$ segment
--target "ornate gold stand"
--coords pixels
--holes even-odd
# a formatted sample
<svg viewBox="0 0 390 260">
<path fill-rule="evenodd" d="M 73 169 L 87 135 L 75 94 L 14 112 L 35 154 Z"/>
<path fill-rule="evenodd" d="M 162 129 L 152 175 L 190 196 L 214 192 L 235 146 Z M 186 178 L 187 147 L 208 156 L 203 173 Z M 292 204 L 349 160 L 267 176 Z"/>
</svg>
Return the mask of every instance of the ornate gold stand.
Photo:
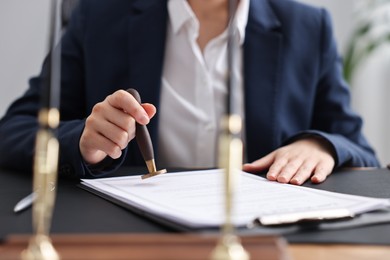
<svg viewBox="0 0 390 260">
<path fill-rule="evenodd" d="M 227 52 L 228 71 L 227 76 L 226 116 L 222 122 L 222 128 L 223 132 L 220 137 L 219 158 L 220 167 L 225 170 L 225 222 L 222 231 L 222 236 L 219 241 L 211 256 L 212 260 L 247 260 L 250 258 L 249 254 L 243 247 L 239 238 L 235 235 L 234 228 L 232 221 L 232 210 L 234 203 L 234 196 L 237 180 L 238 171 L 241 170 L 243 159 L 243 146 L 241 138 L 242 123 L 242 119 L 238 112 L 240 107 L 235 98 L 239 90 L 237 78 L 234 73 L 236 69 L 239 48 L 236 37 L 237 31 L 234 26 L 235 20 L 235 14 L 239 0 L 228 0 L 228 7 L 229 20 L 228 29 Z"/>
<path fill-rule="evenodd" d="M 51 241 L 48 236 L 42 235 L 36 235 L 31 239 L 30 240 L 29 245 L 27 249 L 22 252 L 22 259 L 25 260 L 56 260 L 60 259 L 59 255 L 52 245 Z"/>
<path fill-rule="evenodd" d="M 41 87 L 41 108 L 38 115 L 39 129 L 36 136 L 35 151 L 33 171 L 34 176 L 33 181 L 33 190 L 37 196 L 33 203 L 32 214 L 34 236 L 30 239 L 28 248 L 22 252 L 22 259 L 56 260 L 60 258 L 53 246 L 49 237 L 49 233 L 56 196 L 56 189 L 58 169 L 59 143 L 56 137 L 55 132 L 59 124 L 60 119 L 59 110 L 61 67 L 61 45 L 60 41 L 61 35 L 61 16 L 62 0 L 51 0 L 50 25 L 50 32 L 48 44 L 49 49 L 48 62 L 49 71 Z"/>
<path fill-rule="evenodd" d="M 59 145 L 58 141 L 50 127 L 40 128 L 37 134 L 36 143 L 36 151 L 34 159 L 34 172 L 33 189 L 37 195 L 36 199 L 33 204 L 33 224 L 34 236 L 30 239 L 28 248 L 22 252 L 22 259 L 27 260 L 56 260 L 60 258 L 53 246 L 49 237 L 49 232 L 56 195 L 55 189 L 57 180 Z M 57 109 L 49 110 L 43 109 L 40 113 L 39 119 L 41 124 L 48 126 L 58 126 L 59 116 Z"/>
<path fill-rule="evenodd" d="M 225 169 L 225 217 L 226 217 L 224 225 L 222 229 L 222 236 L 212 254 L 211 258 L 214 260 L 249 260 L 250 258 L 249 254 L 243 247 L 239 238 L 234 233 L 234 227 L 231 219 L 235 189 L 237 184 L 237 175 L 242 166 L 243 147 L 241 139 L 239 136 L 242 127 L 241 118 L 236 115 L 230 115 L 225 120 L 224 125 L 225 133 L 221 135 L 220 148 L 220 159 L 221 167 Z"/>
</svg>

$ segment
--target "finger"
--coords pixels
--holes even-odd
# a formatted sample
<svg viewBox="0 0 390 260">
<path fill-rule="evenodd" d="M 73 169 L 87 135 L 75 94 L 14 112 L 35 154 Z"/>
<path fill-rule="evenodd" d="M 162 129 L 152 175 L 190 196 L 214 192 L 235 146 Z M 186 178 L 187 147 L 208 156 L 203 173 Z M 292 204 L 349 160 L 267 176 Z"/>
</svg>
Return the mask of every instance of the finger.
<svg viewBox="0 0 390 260">
<path fill-rule="evenodd" d="M 280 158 L 275 158 L 275 160 L 273 164 L 271 165 L 267 174 L 267 179 L 274 181 L 277 180 L 278 177 L 281 171 L 286 164 L 287 164 L 288 160 L 284 157 Z"/>
<path fill-rule="evenodd" d="M 325 162 L 326 161 L 321 161 L 316 167 L 314 173 L 315 174 L 311 177 L 311 181 L 314 183 L 320 183 L 324 181 L 327 177 L 327 176 L 331 174 L 333 166 L 332 165 Z"/>
<path fill-rule="evenodd" d="M 286 165 L 281 169 L 279 174 L 277 178 L 277 181 L 281 183 L 289 183 L 292 178 L 297 172 L 299 168 L 300 168 L 302 164 L 302 160 L 298 158 L 294 158 L 296 159 L 290 159 Z"/>
<path fill-rule="evenodd" d="M 135 127 L 135 119 L 130 115 L 122 110 L 116 109 L 118 108 L 113 107 L 107 103 L 102 102 L 97 104 L 93 108 L 92 115 L 88 119 L 87 124 L 94 125 L 94 128 L 98 128 L 101 123 L 107 121 L 121 128 L 125 131 L 131 133 Z M 100 125 L 100 132 L 102 127 Z M 91 121 L 94 120 L 94 122 Z"/>
<path fill-rule="evenodd" d="M 141 106 L 144 108 L 150 119 L 156 114 L 156 107 L 154 105 L 147 103 L 143 103 Z"/>
<path fill-rule="evenodd" d="M 306 180 L 310 178 L 310 177 L 313 173 L 315 166 L 315 164 L 310 161 L 311 162 L 304 162 L 290 181 L 291 184 L 299 185 L 303 184 Z"/>
<path fill-rule="evenodd" d="M 133 117 L 134 117 L 137 122 L 143 125 L 148 124 L 150 120 L 148 115 L 145 110 L 131 94 L 126 91 L 122 90 L 118 90 L 113 94 L 107 97 L 107 102 L 112 106 L 120 110 L 126 111 L 126 113 L 127 113 Z"/>
<path fill-rule="evenodd" d="M 109 139 L 104 136 L 99 134 L 100 135 L 96 135 L 94 139 L 94 142 L 98 144 L 95 149 L 98 151 L 102 151 L 103 152 L 109 156 L 114 159 L 118 159 L 122 154 L 122 150 L 120 146 L 113 142 Z"/>
<path fill-rule="evenodd" d="M 94 106 L 92 114 L 86 119 L 85 127 L 84 131 L 96 132 L 97 133 L 104 136 L 110 140 L 115 143 L 122 149 L 126 147 L 130 139 L 129 136 L 135 132 L 135 123 L 134 118 L 128 115 L 123 112 L 109 106 L 104 106 L 104 104 L 100 104 Z M 108 114 L 104 116 L 104 112 L 99 112 L 102 110 L 113 110 L 106 113 Z"/>
<path fill-rule="evenodd" d="M 274 160 L 274 154 L 276 153 L 271 153 L 251 163 L 244 164 L 243 167 L 243 171 L 252 172 L 259 172 L 264 170 L 270 167 L 272 164 Z"/>
<path fill-rule="evenodd" d="M 85 130 L 81 136 L 79 145 L 81 154 L 85 162 L 91 164 L 95 164 L 99 162 L 104 159 L 107 155 L 115 159 L 120 157 L 122 153 L 120 147 L 95 131 Z"/>
<path fill-rule="evenodd" d="M 135 127 L 127 129 L 123 129 L 112 123 L 108 121 L 103 121 L 96 127 L 95 131 L 96 131 L 101 135 L 105 137 L 112 142 L 117 145 L 122 149 L 125 149 L 127 146 L 131 136 L 135 135 Z M 130 119 L 133 123 L 134 126 L 134 119 Z"/>
</svg>

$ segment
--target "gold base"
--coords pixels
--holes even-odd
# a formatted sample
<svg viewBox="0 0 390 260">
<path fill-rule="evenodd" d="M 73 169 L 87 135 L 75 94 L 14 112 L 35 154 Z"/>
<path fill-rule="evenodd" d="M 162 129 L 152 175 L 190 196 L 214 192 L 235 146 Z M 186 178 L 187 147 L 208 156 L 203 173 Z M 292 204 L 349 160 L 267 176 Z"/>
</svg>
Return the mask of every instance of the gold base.
<svg viewBox="0 0 390 260">
<path fill-rule="evenodd" d="M 147 166 L 149 173 L 141 176 L 142 179 L 146 179 L 152 177 L 153 177 L 160 174 L 166 173 L 167 171 L 168 170 L 164 169 L 157 171 L 155 161 L 156 160 L 152 159 L 145 161 L 145 162 Z"/>
<path fill-rule="evenodd" d="M 47 236 L 43 235 L 37 235 L 32 238 L 31 238 L 27 249 L 22 252 L 21 259 L 26 260 L 59 260 L 60 258 L 59 254 L 57 252 L 53 246 L 50 239 Z"/>
<path fill-rule="evenodd" d="M 153 177 L 160 174 L 166 173 L 168 171 L 165 169 L 163 169 L 158 171 L 152 172 L 151 172 L 147 174 L 141 176 L 142 179 L 146 179 L 152 177 Z"/>
<path fill-rule="evenodd" d="M 244 249 L 239 240 L 239 238 L 233 235 L 224 235 L 220 240 L 216 247 L 212 253 L 211 258 L 213 260 L 249 260 L 250 258 L 249 253 Z"/>
</svg>

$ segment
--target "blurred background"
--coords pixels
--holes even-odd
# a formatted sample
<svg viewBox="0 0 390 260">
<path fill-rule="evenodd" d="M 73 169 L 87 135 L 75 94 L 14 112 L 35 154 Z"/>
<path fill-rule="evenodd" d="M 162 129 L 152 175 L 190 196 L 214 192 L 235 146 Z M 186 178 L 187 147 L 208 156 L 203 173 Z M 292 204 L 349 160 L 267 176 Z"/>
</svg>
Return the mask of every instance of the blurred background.
<svg viewBox="0 0 390 260">
<path fill-rule="evenodd" d="M 367 137 L 376 150 L 379 158 L 383 165 L 390 162 L 390 49 L 390 0 L 299 0 L 305 3 L 326 8 L 332 15 L 335 36 L 340 52 L 346 64 L 346 78 L 350 84 L 352 95 L 352 106 L 364 119 L 364 131 Z M 47 49 L 47 42 L 49 11 L 49 0 L 0 0 L 0 7 L 0 117 L 4 114 L 10 103 L 27 89 L 29 78 L 39 73 L 41 65 Z"/>
</svg>

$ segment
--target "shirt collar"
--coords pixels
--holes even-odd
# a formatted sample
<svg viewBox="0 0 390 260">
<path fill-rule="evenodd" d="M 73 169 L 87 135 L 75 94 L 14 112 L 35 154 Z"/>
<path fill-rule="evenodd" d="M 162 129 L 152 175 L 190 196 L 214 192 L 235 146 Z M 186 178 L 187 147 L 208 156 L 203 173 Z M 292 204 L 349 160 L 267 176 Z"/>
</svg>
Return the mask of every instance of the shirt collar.
<svg viewBox="0 0 390 260">
<path fill-rule="evenodd" d="M 197 20 L 196 17 L 187 2 L 188 1 L 182 0 L 169 0 L 168 3 L 168 8 L 169 16 L 173 32 L 176 35 L 187 22 L 188 21 L 193 19 Z"/>
<path fill-rule="evenodd" d="M 186 23 L 188 21 L 194 19 L 197 21 L 197 19 L 187 1 L 183 0 L 168 0 L 168 10 L 171 24 L 173 29 L 173 33 L 177 34 Z M 240 41 L 241 45 L 244 41 L 245 35 L 245 29 L 248 21 L 249 7 L 249 0 L 240 0 L 240 2 L 237 9 L 235 26 L 237 26 Z"/>
<path fill-rule="evenodd" d="M 242 44 L 244 42 L 245 36 L 245 30 L 247 25 L 249 12 L 249 1 L 251 0 L 240 0 L 240 2 L 237 8 L 236 15 L 236 24 L 238 31 L 240 44 Z"/>
</svg>

